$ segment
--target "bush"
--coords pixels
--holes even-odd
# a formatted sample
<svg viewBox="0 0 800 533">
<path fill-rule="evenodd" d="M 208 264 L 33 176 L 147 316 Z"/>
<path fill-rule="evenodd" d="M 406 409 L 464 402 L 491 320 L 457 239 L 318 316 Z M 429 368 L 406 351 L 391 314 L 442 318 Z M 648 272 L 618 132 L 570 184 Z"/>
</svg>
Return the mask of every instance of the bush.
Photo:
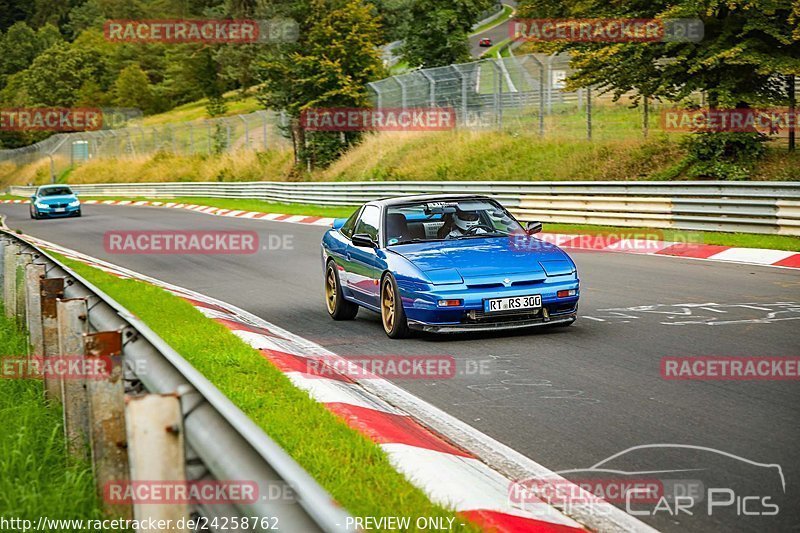
<svg viewBox="0 0 800 533">
<path fill-rule="evenodd" d="M 691 135 L 684 140 L 683 145 L 687 152 L 687 161 L 690 165 L 688 175 L 693 178 L 703 177 L 715 179 L 742 180 L 749 178 L 755 162 L 762 158 L 766 152 L 765 144 L 767 136 L 757 132 L 723 132 L 717 133 L 705 132 Z"/>
</svg>

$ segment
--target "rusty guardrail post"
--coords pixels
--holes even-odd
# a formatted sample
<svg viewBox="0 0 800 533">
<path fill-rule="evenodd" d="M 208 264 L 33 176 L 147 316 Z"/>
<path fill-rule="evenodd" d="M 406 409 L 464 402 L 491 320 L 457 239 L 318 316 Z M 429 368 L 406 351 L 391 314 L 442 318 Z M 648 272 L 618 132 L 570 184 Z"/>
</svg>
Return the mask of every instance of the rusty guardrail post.
<svg viewBox="0 0 800 533">
<path fill-rule="evenodd" d="M 42 264 L 34 263 L 26 265 L 25 277 L 27 320 L 27 326 L 29 333 L 34 356 L 42 357 L 44 353 L 42 326 L 42 314 L 41 303 L 40 280 L 44 278 L 46 271 L 46 266 Z"/>
<path fill-rule="evenodd" d="M 6 317 L 10 318 L 16 315 L 16 304 L 17 300 L 16 295 L 16 268 L 17 254 L 19 250 L 19 246 L 13 242 L 8 242 L 4 248 L 3 266 L 4 274 L 3 298 Z"/>
<path fill-rule="evenodd" d="M 98 493 L 102 499 L 104 511 L 110 516 L 130 519 L 132 515 L 130 504 L 109 501 L 106 489 L 112 484 L 127 484 L 129 480 L 129 467 L 125 421 L 125 399 L 122 360 L 122 336 L 120 331 L 106 331 L 84 335 L 85 355 L 91 365 L 93 359 L 101 358 L 109 372 L 107 379 L 94 379 L 86 381 L 89 410 L 89 419 L 93 469 Z"/>
<path fill-rule="evenodd" d="M 65 358 L 62 366 L 67 366 L 67 371 L 61 377 L 63 416 L 67 449 L 72 457 L 87 459 L 89 429 L 88 410 L 88 403 L 85 386 L 87 369 L 92 367 L 86 366 L 84 340 L 84 336 L 88 331 L 88 310 L 86 298 L 57 300 L 57 322 L 59 357 Z M 96 370 L 88 372 L 92 374 L 88 379 L 98 378 Z"/>
<path fill-rule="evenodd" d="M 149 394 L 130 398 L 126 403 L 126 419 L 131 478 L 131 483 L 143 483 L 162 482 L 175 485 L 186 482 L 183 427 L 180 400 L 176 395 Z M 142 521 L 155 520 L 169 520 L 173 525 L 189 517 L 189 510 L 186 503 L 155 502 L 134 502 L 134 519 Z M 176 528 L 171 530 L 177 532 L 186 530 Z"/>
<path fill-rule="evenodd" d="M 16 285 L 15 289 L 16 299 L 16 313 L 20 324 L 27 324 L 26 296 L 25 277 L 25 271 L 28 264 L 32 263 L 33 255 L 29 252 L 21 252 L 17 254 L 15 278 Z"/>
<path fill-rule="evenodd" d="M 42 323 L 43 355 L 45 359 L 42 363 L 47 364 L 46 359 L 57 356 L 59 348 L 58 343 L 57 300 L 64 297 L 64 278 L 41 278 L 40 283 L 40 294 Z M 60 379 L 51 372 L 46 372 L 44 376 L 46 398 L 52 401 L 60 401 L 62 396 Z"/>
</svg>

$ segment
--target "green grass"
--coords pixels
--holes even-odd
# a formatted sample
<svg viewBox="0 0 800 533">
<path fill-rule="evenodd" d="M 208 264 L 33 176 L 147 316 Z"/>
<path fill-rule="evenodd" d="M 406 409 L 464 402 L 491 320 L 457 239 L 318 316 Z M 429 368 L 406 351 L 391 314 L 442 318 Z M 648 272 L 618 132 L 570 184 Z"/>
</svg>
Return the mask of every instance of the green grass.
<svg viewBox="0 0 800 533">
<path fill-rule="evenodd" d="M 192 102 L 176 107 L 169 111 L 162 113 L 145 117 L 141 120 L 141 125 L 145 126 L 149 126 L 198 120 L 205 120 L 209 118 L 206 108 L 207 103 L 207 99 L 203 99 Z M 226 98 L 227 109 L 223 116 L 229 116 L 239 114 L 248 114 L 259 110 L 263 108 L 252 95 L 243 97 L 237 92 L 233 91 L 225 94 Z"/>
<path fill-rule="evenodd" d="M 430 502 L 426 495 L 412 485 L 394 469 L 380 447 L 348 426 L 290 382 L 288 378 L 263 356 L 221 325 L 207 318 L 187 302 L 157 287 L 133 280 L 121 280 L 84 264 L 58 257 L 65 263 L 139 317 L 213 383 L 247 415 L 296 460 L 341 504 L 355 516 L 409 516 L 454 517 L 453 513 Z M 478 531 L 472 524 L 459 525 L 465 520 L 456 517 L 454 531 Z"/>
<path fill-rule="evenodd" d="M 68 459 L 65 450 L 61 410 L 58 405 L 51 405 L 44 400 L 42 380 L 0 379 L 0 418 L 3 428 L 0 432 L 0 517 L 10 518 L 15 517 L 36 521 L 41 516 L 56 519 L 96 519 L 102 516 L 95 494 L 94 478 L 89 464 Z M 27 353 L 27 341 L 25 333 L 13 322 L 5 317 L 0 304 L 0 357 L 20 357 Z M 57 531 L 78 531 L 62 528 Z"/>
<path fill-rule="evenodd" d="M 269 213 L 277 213 L 291 215 L 307 215 L 336 218 L 349 217 L 358 206 L 338 206 L 334 207 L 305 204 L 293 204 L 269 202 L 255 199 L 229 199 L 194 197 L 158 198 L 158 199 L 142 197 L 117 197 L 113 198 L 105 197 L 82 197 L 83 201 L 90 199 L 101 201 L 106 200 L 125 200 L 138 201 L 142 200 L 193 204 L 217 207 L 224 209 L 253 211 Z"/>
<path fill-rule="evenodd" d="M 503 6 L 502 13 L 499 17 L 493 20 L 481 25 L 469 34 L 472 36 L 479 34 L 504 22 L 512 17 L 514 11 L 512 7 L 504 4 Z"/>
</svg>

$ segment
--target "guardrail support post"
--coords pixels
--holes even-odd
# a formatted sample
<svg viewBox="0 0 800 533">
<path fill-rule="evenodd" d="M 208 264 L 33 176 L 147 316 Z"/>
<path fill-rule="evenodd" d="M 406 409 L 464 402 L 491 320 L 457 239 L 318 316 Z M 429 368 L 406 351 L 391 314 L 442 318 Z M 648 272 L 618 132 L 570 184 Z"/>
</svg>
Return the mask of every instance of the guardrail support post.
<svg viewBox="0 0 800 533">
<path fill-rule="evenodd" d="M 16 289 L 15 287 L 16 299 L 16 309 L 18 318 L 21 324 L 26 324 L 27 318 L 25 280 L 25 271 L 28 264 L 32 263 L 32 253 L 20 252 L 17 256 L 17 262 L 15 275 Z"/>
<path fill-rule="evenodd" d="M 85 359 L 84 335 L 88 332 L 88 310 L 86 298 L 57 300 L 57 323 L 59 346 L 59 356 L 67 358 L 68 368 L 78 370 L 74 373 L 70 370 L 61 378 L 64 427 L 67 448 L 71 456 L 87 459 L 89 427 L 88 418 L 88 404 L 85 387 L 85 378 L 81 375 L 86 368 Z"/>
<path fill-rule="evenodd" d="M 5 317 L 10 318 L 16 315 L 16 304 L 17 300 L 16 293 L 16 268 L 17 254 L 19 250 L 19 246 L 13 242 L 8 242 L 4 248 L 4 277 L 3 296 L 5 312 Z"/>
<path fill-rule="evenodd" d="M 27 322 L 27 326 L 34 355 L 38 357 L 42 357 L 44 353 L 44 349 L 42 327 L 42 316 L 41 301 L 40 280 L 44 278 L 46 270 L 45 264 L 31 263 L 26 266 L 25 276 L 26 294 Z"/>
<path fill-rule="evenodd" d="M 42 323 L 43 355 L 46 358 L 58 355 L 58 333 L 57 310 L 57 300 L 64 297 L 64 278 L 42 278 L 40 282 L 40 296 Z M 48 372 L 44 377 L 46 399 L 53 401 L 60 400 L 62 396 L 60 382 L 57 377 Z"/>
<path fill-rule="evenodd" d="M 103 498 L 103 510 L 110 516 L 126 518 L 130 519 L 132 515 L 130 504 L 108 501 L 106 487 L 110 484 L 127 484 L 129 480 L 129 467 L 125 426 L 125 400 L 122 361 L 122 336 L 120 331 L 108 331 L 84 335 L 85 355 L 88 360 L 103 358 L 110 373 L 106 379 L 94 379 L 86 381 L 89 410 L 89 420 L 93 470 L 99 495 Z"/>
<path fill-rule="evenodd" d="M 174 395 L 147 394 L 147 395 L 129 398 L 126 407 L 126 419 L 131 477 L 131 482 L 164 482 L 171 485 L 176 485 L 186 482 L 184 448 L 184 435 L 180 399 Z M 186 503 L 174 503 L 167 505 L 159 502 L 141 503 L 134 502 L 134 519 L 143 521 L 154 520 L 167 520 L 174 524 L 190 515 Z"/>
</svg>

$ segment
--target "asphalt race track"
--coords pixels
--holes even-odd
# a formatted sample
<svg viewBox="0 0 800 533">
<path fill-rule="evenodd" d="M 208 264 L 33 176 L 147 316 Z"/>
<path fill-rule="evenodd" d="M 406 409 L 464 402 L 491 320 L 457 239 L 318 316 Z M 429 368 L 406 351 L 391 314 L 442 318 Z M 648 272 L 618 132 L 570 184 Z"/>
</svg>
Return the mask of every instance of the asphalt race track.
<svg viewBox="0 0 800 533">
<path fill-rule="evenodd" d="M 796 381 L 672 381 L 661 378 L 662 356 L 798 356 L 800 351 L 800 271 L 628 254 L 573 252 L 582 280 L 582 296 L 578 322 L 567 329 L 451 337 L 421 337 L 393 342 L 384 335 L 377 315 L 362 309 L 354 322 L 333 322 L 324 311 L 320 240 L 325 228 L 276 222 L 217 217 L 179 210 L 85 205 L 83 219 L 30 221 L 27 205 L 1 205 L 10 227 L 137 271 L 230 302 L 342 355 L 453 355 L 461 371 L 454 379 L 397 381 L 400 386 L 555 471 L 585 469 L 631 447 L 656 444 L 681 444 L 711 448 L 719 452 L 682 449 L 636 449 L 604 466 L 651 478 L 664 475 L 641 472 L 683 470 L 669 478 L 703 483 L 700 487 L 730 489 L 717 499 L 731 498 L 731 504 L 714 506 L 709 516 L 706 500 L 691 508 L 693 515 L 649 507 L 643 521 L 663 531 L 787 531 L 800 529 L 800 383 Z M 287 238 L 288 249 L 267 249 L 255 255 L 114 255 L 104 252 L 103 235 L 107 230 L 256 230 L 265 247 Z M 771 513 L 771 501 L 780 505 L 776 516 L 742 516 L 746 513 Z M 588 475 L 574 472 L 566 476 L 579 482 Z M 780 483 L 780 470 L 785 478 L 785 494 Z M 474 370 L 483 363 L 483 373 L 468 373 Z"/>
</svg>

